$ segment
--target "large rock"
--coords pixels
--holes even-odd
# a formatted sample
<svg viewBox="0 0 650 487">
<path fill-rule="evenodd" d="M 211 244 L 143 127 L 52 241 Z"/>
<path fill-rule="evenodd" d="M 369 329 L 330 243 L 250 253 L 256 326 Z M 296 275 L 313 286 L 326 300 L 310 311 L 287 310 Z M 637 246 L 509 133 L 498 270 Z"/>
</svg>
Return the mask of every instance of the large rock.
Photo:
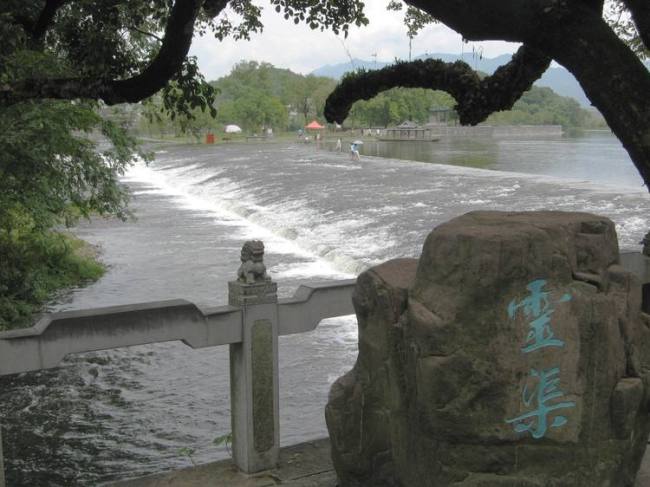
<svg viewBox="0 0 650 487">
<path fill-rule="evenodd" d="M 359 323 L 359 356 L 354 368 L 335 383 L 332 387 L 326 409 L 326 417 L 332 445 L 332 456 L 340 481 L 347 485 L 365 485 L 379 487 L 397 485 L 392 476 L 393 468 L 391 455 L 390 408 L 391 398 L 397 396 L 390 389 L 389 371 L 394 367 L 389 362 L 391 355 L 389 347 L 398 341 L 392 336 L 397 329 L 394 325 L 406 309 L 409 288 L 415 276 L 417 265 L 417 259 L 395 259 L 369 270 L 359 276 L 353 300 Z"/>
<path fill-rule="evenodd" d="M 631 486 L 645 449 L 650 426 L 648 414 L 650 367 L 650 320 L 641 311 L 641 288 L 638 280 L 618 266 L 618 247 L 613 222 L 590 214 L 550 212 L 520 213 L 473 212 L 439 226 L 428 236 L 415 273 L 413 261 L 392 261 L 360 275 L 354 300 L 359 322 L 359 357 L 353 370 L 333 384 L 326 412 L 334 463 L 342 486 L 477 486 L 522 487 Z"/>
</svg>

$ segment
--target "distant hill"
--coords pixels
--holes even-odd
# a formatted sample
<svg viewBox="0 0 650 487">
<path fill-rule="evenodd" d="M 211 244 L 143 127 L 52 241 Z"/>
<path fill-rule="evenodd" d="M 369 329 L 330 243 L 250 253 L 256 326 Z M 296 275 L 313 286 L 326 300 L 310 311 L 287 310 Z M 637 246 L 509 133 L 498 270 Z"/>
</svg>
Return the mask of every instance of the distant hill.
<svg viewBox="0 0 650 487">
<path fill-rule="evenodd" d="M 591 105 L 579 84 L 572 74 L 562 67 L 550 67 L 535 84 L 537 86 L 548 87 L 560 95 L 574 98 L 583 106 L 587 107 Z M 497 68 L 510 60 L 511 55 L 503 55 L 493 58 L 481 58 L 471 53 L 462 55 L 434 53 L 427 56 L 421 56 L 416 59 L 435 58 L 440 59 L 446 62 L 454 62 L 458 60 L 463 60 L 475 69 L 490 74 L 494 72 Z M 351 62 L 323 66 L 314 70 L 311 74 L 332 78 L 338 80 L 347 72 L 362 68 L 370 70 L 383 68 L 391 63 L 355 59 Z M 650 69 L 650 62 L 646 62 L 646 66 Z"/>
</svg>

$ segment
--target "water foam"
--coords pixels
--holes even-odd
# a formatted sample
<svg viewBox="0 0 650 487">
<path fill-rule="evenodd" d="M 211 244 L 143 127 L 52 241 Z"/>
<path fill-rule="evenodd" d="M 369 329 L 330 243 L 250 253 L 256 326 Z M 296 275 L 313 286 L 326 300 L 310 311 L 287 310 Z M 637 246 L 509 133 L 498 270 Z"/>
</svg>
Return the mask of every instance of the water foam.
<svg viewBox="0 0 650 487">
<path fill-rule="evenodd" d="M 242 240 L 254 239 L 263 239 L 269 253 L 292 255 L 307 261 L 293 264 L 290 269 L 281 269 L 276 277 L 317 276 L 332 278 L 350 278 L 355 276 L 362 266 L 356 261 L 348 261 L 343 258 L 326 258 L 300 245 L 300 239 L 290 238 L 297 235 L 297 230 L 293 227 L 276 232 L 263 225 L 264 219 L 260 216 L 269 210 L 253 203 L 245 204 L 246 199 L 240 185 L 226 178 L 214 179 L 209 184 L 195 185 L 196 173 L 200 172 L 198 163 L 174 169 L 167 166 L 164 172 L 156 170 L 138 161 L 129 170 L 122 179 L 126 182 L 134 182 L 145 183 L 151 187 L 143 190 L 149 193 L 157 192 L 174 198 L 176 203 L 183 208 L 203 212 L 211 216 L 217 224 L 224 224 L 236 227 L 238 231 L 230 234 L 231 238 Z M 193 177 L 186 177 L 193 173 Z"/>
</svg>

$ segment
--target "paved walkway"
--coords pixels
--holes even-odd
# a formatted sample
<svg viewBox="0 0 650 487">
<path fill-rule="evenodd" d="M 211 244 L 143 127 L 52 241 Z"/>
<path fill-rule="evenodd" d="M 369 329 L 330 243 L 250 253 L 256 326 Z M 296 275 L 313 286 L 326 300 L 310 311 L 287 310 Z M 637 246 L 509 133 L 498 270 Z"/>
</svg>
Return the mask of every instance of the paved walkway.
<svg viewBox="0 0 650 487">
<path fill-rule="evenodd" d="M 163 474 L 154 475 L 107 485 L 106 487 L 269 487 L 273 486 L 308 487 L 335 487 L 337 484 L 330 458 L 329 439 L 325 438 L 284 448 L 281 450 L 279 466 L 275 469 L 251 476 L 242 474 L 227 460 L 198 466 Z M 635 487 L 650 487 L 650 446 L 644 458 Z"/>
<path fill-rule="evenodd" d="M 105 487 L 266 487 L 281 485 L 295 487 L 336 487 L 336 477 L 330 459 L 329 439 L 321 439 L 280 449 L 280 463 L 276 469 L 249 476 L 240 473 L 229 460 L 207 464 L 163 474 L 154 475 L 111 484 Z"/>
</svg>

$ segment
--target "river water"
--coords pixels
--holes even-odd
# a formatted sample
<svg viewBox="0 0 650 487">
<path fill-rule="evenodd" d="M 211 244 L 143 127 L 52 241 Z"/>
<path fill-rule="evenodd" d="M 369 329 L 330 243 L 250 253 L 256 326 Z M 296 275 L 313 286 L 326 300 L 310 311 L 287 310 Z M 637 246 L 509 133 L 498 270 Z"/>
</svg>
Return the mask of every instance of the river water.
<svg viewBox="0 0 650 487">
<path fill-rule="evenodd" d="M 606 215 L 616 222 L 621 248 L 634 249 L 650 226 L 650 197 L 620 144 L 608 134 L 593 134 L 582 138 L 491 140 L 450 139 L 436 143 L 388 145 L 364 143 L 361 162 L 351 162 L 347 156 L 303 144 L 271 143 L 211 146 L 160 146 L 151 165 L 137 163 L 124 178 L 134 195 L 132 206 L 137 219 L 126 223 L 100 219 L 80 225 L 75 233 L 99 246 L 109 270 L 100 281 L 62 297 L 51 309 L 64 310 L 184 297 L 202 306 L 226 303 L 227 281 L 235 277 L 241 244 L 254 237 L 265 241 L 267 268 L 286 297 L 302 282 L 353 277 L 370 266 L 394 257 L 416 257 L 428 232 L 442 222 L 471 210 L 580 210 Z M 225 447 L 212 444 L 213 439 L 230 431 L 227 346 L 196 351 L 176 342 L 68 357 L 59 369 L 0 378 L 0 412 L 3 424 L 9 486 L 56 486 L 89 485 L 206 462 L 229 455 Z M 323 413 L 329 385 L 352 366 L 356 356 L 356 322 L 352 316 L 324 321 L 315 332 L 280 339 L 281 441 L 285 445 L 326 435 Z"/>
</svg>

